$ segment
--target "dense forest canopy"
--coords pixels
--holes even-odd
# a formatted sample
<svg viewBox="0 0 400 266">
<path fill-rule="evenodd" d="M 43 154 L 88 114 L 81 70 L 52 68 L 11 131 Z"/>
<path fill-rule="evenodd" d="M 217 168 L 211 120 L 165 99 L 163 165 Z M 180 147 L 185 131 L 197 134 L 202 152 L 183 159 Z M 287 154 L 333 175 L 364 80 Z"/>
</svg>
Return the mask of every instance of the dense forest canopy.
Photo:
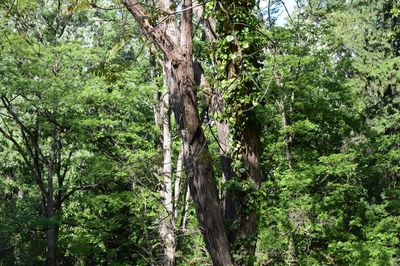
<svg viewBox="0 0 400 266">
<path fill-rule="evenodd" d="M 264 0 L 181 0 L 0 0 L 0 234 L 0 265 L 369 265 L 400 265 L 400 3 L 396 0 Z"/>
</svg>

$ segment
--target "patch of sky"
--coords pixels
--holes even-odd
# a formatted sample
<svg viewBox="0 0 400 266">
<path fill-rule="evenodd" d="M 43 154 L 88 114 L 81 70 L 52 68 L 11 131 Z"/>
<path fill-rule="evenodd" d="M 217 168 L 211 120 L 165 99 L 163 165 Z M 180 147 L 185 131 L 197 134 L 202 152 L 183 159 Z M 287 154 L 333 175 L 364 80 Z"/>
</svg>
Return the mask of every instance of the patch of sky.
<svg viewBox="0 0 400 266">
<path fill-rule="evenodd" d="M 296 0 L 261 0 L 260 3 L 260 7 L 264 12 L 264 14 L 268 15 L 268 6 L 272 9 L 274 9 L 274 13 L 273 16 L 275 20 L 276 18 L 276 25 L 280 26 L 284 26 L 287 22 L 289 15 L 292 14 L 292 13 L 296 6 Z"/>
</svg>

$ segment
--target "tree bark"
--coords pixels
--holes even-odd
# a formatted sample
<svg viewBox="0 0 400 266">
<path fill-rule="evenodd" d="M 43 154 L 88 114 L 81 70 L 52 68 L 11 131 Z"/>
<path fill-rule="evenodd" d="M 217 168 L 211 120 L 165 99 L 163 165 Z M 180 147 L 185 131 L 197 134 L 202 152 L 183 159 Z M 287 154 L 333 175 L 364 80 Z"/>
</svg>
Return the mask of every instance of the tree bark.
<svg viewBox="0 0 400 266">
<path fill-rule="evenodd" d="M 175 233 L 176 225 L 176 199 L 179 195 L 179 175 L 175 175 L 176 180 L 173 187 L 172 164 L 172 155 L 171 151 L 172 143 L 170 118 L 171 114 L 170 93 L 176 91 L 177 85 L 176 79 L 170 74 L 172 68 L 171 61 L 164 55 L 163 69 L 164 75 L 164 81 L 167 89 L 162 98 L 162 103 L 161 112 L 163 124 L 162 126 L 163 134 L 163 158 L 164 188 L 163 192 L 164 204 L 167 216 L 162 221 L 161 233 L 164 239 L 164 258 L 163 265 L 167 266 L 171 266 L 175 265 L 176 237 Z M 162 27 L 165 34 L 171 37 L 171 40 L 176 43 L 179 37 L 175 17 L 170 17 Z M 167 12 L 170 10 L 171 4 L 171 0 L 160 0 L 158 3 L 163 11 Z M 178 108 L 175 112 L 180 113 Z M 175 88 L 172 90 L 169 88 Z"/>
<path fill-rule="evenodd" d="M 186 178 L 186 182 L 184 183 L 183 190 L 183 201 L 182 205 L 183 205 L 179 226 L 178 228 L 179 232 L 177 239 L 177 250 L 182 245 L 185 234 L 186 226 L 187 222 L 188 212 L 189 206 L 190 192 L 188 184 L 188 180 Z M 184 159 L 183 155 L 184 151 L 184 147 L 182 145 L 178 159 L 177 169 L 176 167 L 177 175 L 176 180 L 178 180 L 178 174 L 180 179 L 183 169 Z M 175 216 L 176 221 L 177 221 L 178 215 L 178 207 L 176 204 Z M 176 192 L 175 195 L 176 203 L 178 202 L 178 197 Z"/>
<path fill-rule="evenodd" d="M 189 208 L 190 190 L 187 182 L 185 186 L 184 200 L 183 211 L 181 219 L 180 228 L 181 233 L 183 234 L 186 229 L 188 212 Z"/>
<path fill-rule="evenodd" d="M 235 222 L 229 238 L 234 253 L 242 255 L 236 262 L 248 265 L 254 264 L 254 255 L 256 244 L 258 215 L 252 198 L 260 187 L 263 177 L 260 160 L 261 156 L 260 138 L 261 126 L 257 118 L 255 107 L 253 101 L 243 102 L 243 97 L 257 97 L 254 93 L 257 89 L 256 81 L 251 77 L 252 73 L 245 73 L 250 70 L 260 69 L 261 65 L 258 61 L 261 57 L 261 51 L 257 45 L 257 40 L 248 38 L 243 26 L 245 23 L 241 21 L 253 21 L 257 19 L 252 13 L 255 2 L 240 2 L 222 1 L 217 8 L 217 12 L 223 16 L 217 27 L 222 36 L 230 36 L 234 39 L 224 47 L 224 52 L 230 53 L 237 56 L 235 59 L 219 60 L 221 65 L 225 70 L 224 80 L 233 80 L 231 86 L 232 92 L 227 93 L 231 106 L 236 106 L 236 111 L 229 114 L 235 118 L 235 127 L 230 128 L 233 141 L 237 145 L 237 149 L 232 151 L 235 160 L 240 160 L 244 164 L 245 172 L 237 173 L 239 181 L 249 183 L 252 188 L 243 190 L 235 191 L 235 195 L 228 195 L 227 200 L 231 200 L 233 204 Z M 249 51 L 258 51 L 247 54 L 241 43 L 243 40 L 251 41 Z M 240 23 L 236 18 L 240 17 Z M 246 76 L 251 78 L 246 79 Z"/>
<path fill-rule="evenodd" d="M 182 146 L 179 151 L 177 162 L 177 164 L 175 173 L 174 188 L 174 203 L 173 201 L 174 209 L 174 217 L 176 223 L 178 216 L 178 206 L 179 198 L 181 190 L 181 180 L 183 169 L 183 146 Z"/>
<path fill-rule="evenodd" d="M 220 161 L 222 176 L 225 182 L 233 179 L 234 175 L 232 168 L 232 164 L 233 160 L 229 154 L 230 149 L 229 138 L 228 140 L 229 127 L 228 122 L 224 119 L 220 121 L 214 118 L 216 129 L 217 127 L 217 139 L 219 147 L 220 157 Z M 205 91 L 206 98 L 205 100 L 207 103 L 205 107 L 211 112 L 214 117 L 219 113 L 224 113 L 224 101 L 222 98 L 221 93 L 213 91 L 210 84 L 204 75 L 203 70 L 199 62 L 195 59 L 194 64 L 195 77 L 197 85 L 200 86 L 201 90 Z M 232 191 L 229 188 L 224 191 L 223 198 L 223 207 L 224 219 L 229 223 L 233 223 L 237 217 L 236 212 L 237 205 L 233 197 Z M 198 17 L 203 13 L 203 11 L 199 11 L 200 7 L 196 7 Z M 232 240 L 232 237 L 228 231 L 228 238 Z M 209 22 L 210 26 L 213 23 Z M 212 39 L 208 40 L 212 42 Z"/>
<path fill-rule="evenodd" d="M 165 56 L 170 60 L 173 67 L 173 74 L 176 78 L 178 82 L 178 95 L 170 94 L 174 97 L 179 97 L 176 101 L 181 113 L 181 115 L 175 119 L 182 122 L 182 135 L 184 147 L 184 158 L 186 171 L 189 182 L 190 190 L 194 203 L 201 230 L 205 240 L 207 248 L 214 265 L 232 265 L 232 258 L 229 251 L 228 241 L 222 217 L 212 161 L 204 133 L 201 125 L 197 108 L 197 102 L 194 83 L 194 75 L 192 57 L 192 4 L 191 0 L 184 0 L 181 7 L 182 11 L 182 15 L 180 35 L 180 47 L 170 39 L 170 37 L 157 28 L 153 27 L 150 23 L 142 6 L 135 0 L 122 0 L 129 11 L 140 24 L 145 32 L 152 38 L 154 43 L 163 51 Z"/>
<path fill-rule="evenodd" d="M 163 204 L 165 211 L 165 217 L 162 217 L 160 225 L 160 233 L 164 243 L 164 260 L 163 264 L 166 266 L 171 266 L 175 265 L 175 225 L 173 205 L 172 176 L 172 158 L 171 149 L 172 141 L 170 125 L 170 100 L 169 93 L 167 90 L 161 98 L 161 112 L 160 112 L 162 124 L 162 142 L 163 164 L 162 170 L 163 182 L 161 193 L 163 200 Z"/>
<path fill-rule="evenodd" d="M 248 195 L 234 195 L 234 192 L 228 187 L 224 192 L 224 204 L 223 208 L 225 221 L 230 225 L 237 223 L 237 228 L 232 228 L 228 233 L 228 239 L 231 246 L 235 244 L 238 239 L 242 242 L 248 256 L 254 255 L 256 242 L 257 218 L 255 206 L 247 206 L 246 202 Z M 254 191 L 258 190 L 262 179 L 262 174 L 260 160 L 260 135 L 261 128 L 253 110 L 247 110 L 247 121 L 242 132 L 241 141 L 244 147 L 242 153 L 243 160 L 248 171 L 241 179 L 248 180 L 253 184 Z M 228 137 L 229 131 L 229 125 L 225 118 L 223 121 L 215 121 L 218 134 L 218 139 L 220 151 L 221 165 L 223 179 L 226 181 L 232 180 L 235 175 L 232 168 L 232 164 L 233 160 L 230 154 L 230 146 Z M 205 35 L 211 44 L 219 37 L 216 31 L 216 24 L 214 20 L 210 18 L 204 19 L 204 6 L 198 6 L 195 10 L 197 16 L 203 24 Z M 203 74 L 200 79 L 200 86 L 204 89 L 210 87 L 206 90 L 212 97 L 210 109 L 213 114 L 224 112 L 225 104 L 220 93 L 213 92 L 209 84 Z M 235 70 L 227 73 L 227 78 L 234 78 L 237 73 Z M 230 69 L 237 69 L 235 66 Z"/>
<path fill-rule="evenodd" d="M 247 115 L 247 120 L 242 134 L 243 140 L 243 152 L 242 150 L 243 161 L 247 170 L 243 177 L 248 181 L 252 184 L 252 190 L 250 193 L 257 191 L 260 187 L 263 177 L 260 159 L 261 155 L 260 142 L 260 136 L 261 126 L 257 119 L 254 111 L 250 110 Z M 252 205 L 249 205 L 249 197 L 253 196 L 246 194 L 244 197 L 244 209 L 239 209 L 239 226 L 236 232 L 236 237 L 241 240 L 243 245 L 246 249 L 247 255 L 252 256 L 254 255 L 256 246 L 257 228 L 258 216 L 257 218 L 256 206 Z"/>
<path fill-rule="evenodd" d="M 168 89 L 161 93 L 157 92 L 155 95 L 155 105 L 154 109 L 155 123 L 161 133 L 158 137 L 157 144 L 157 150 L 162 156 L 161 164 L 159 168 L 159 175 L 162 179 L 160 189 L 160 193 L 163 210 L 159 217 L 159 231 L 164 253 L 163 258 L 163 265 L 167 266 L 171 266 L 175 265 L 175 248 L 176 250 L 175 229 L 174 200 L 172 186 L 173 182 L 172 169 L 172 151 L 171 153 L 172 141 L 170 119 L 170 97 Z M 151 72 L 152 78 L 155 78 L 155 55 L 152 53 L 150 60 L 152 68 Z"/>
<path fill-rule="evenodd" d="M 184 128 L 184 133 L 183 137 L 186 155 L 184 154 L 186 169 L 189 182 L 190 191 L 195 204 L 196 211 L 200 224 L 201 230 L 205 236 L 206 244 L 214 265 L 232 265 L 232 259 L 229 250 L 228 241 L 223 222 L 219 201 L 212 160 L 200 121 L 197 106 L 197 101 L 194 86 L 194 75 L 192 53 L 192 17 L 191 0 L 184 0 L 182 7 L 184 11 L 182 15 L 181 38 L 181 47 L 183 51 L 184 60 L 178 65 L 176 71 L 179 82 L 180 103 L 182 104 Z"/>
<path fill-rule="evenodd" d="M 281 114 L 281 125 L 283 132 L 283 141 L 284 151 L 289 169 L 292 169 L 292 163 L 291 144 L 291 140 L 292 142 L 291 136 L 287 131 L 287 124 L 288 124 L 286 112 L 284 97 L 283 97 L 279 100 L 278 104 L 279 110 Z"/>
<path fill-rule="evenodd" d="M 222 176 L 226 183 L 234 178 L 234 173 L 232 167 L 233 158 L 229 155 L 230 149 L 229 138 L 228 140 L 229 127 L 228 123 L 225 119 L 221 121 L 215 121 L 216 126 L 218 134 L 218 138 L 220 151 L 220 160 Z M 229 187 L 224 192 L 224 204 L 223 208 L 225 220 L 231 225 L 237 218 L 237 203 L 234 197 L 233 193 Z M 224 112 L 224 102 L 220 93 L 216 93 L 213 97 L 212 106 L 214 114 Z M 230 231 L 228 234 L 229 239 L 232 241 L 233 237 Z"/>
</svg>

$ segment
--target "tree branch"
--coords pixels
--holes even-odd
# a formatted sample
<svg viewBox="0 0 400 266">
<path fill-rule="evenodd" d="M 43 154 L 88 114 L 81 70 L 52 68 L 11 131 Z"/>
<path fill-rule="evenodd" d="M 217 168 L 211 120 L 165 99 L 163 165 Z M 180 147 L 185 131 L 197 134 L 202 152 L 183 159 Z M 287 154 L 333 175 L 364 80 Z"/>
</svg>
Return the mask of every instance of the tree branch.
<svg viewBox="0 0 400 266">
<path fill-rule="evenodd" d="M 0 128 L 0 132 L 4 137 L 12 142 L 16 148 L 18 152 L 22 157 L 28 170 L 33 174 L 33 179 L 35 180 L 39 187 L 42 192 L 42 193 L 47 194 L 47 192 L 41 179 L 41 175 L 37 171 L 33 171 L 34 167 L 33 166 L 30 162 L 28 158 L 28 155 L 26 154 L 21 146 L 11 134 L 12 133 L 7 133 L 1 126 Z"/>
<path fill-rule="evenodd" d="M 144 9 L 142 5 L 136 0 L 123 0 L 122 2 L 124 5 L 133 16 L 137 22 L 141 24 L 142 28 L 147 35 L 149 35 L 154 42 L 163 52 L 166 56 L 177 63 L 182 60 L 179 51 L 180 50 L 176 43 L 172 41 L 170 36 L 163 32 L 161 28 L 152 26 L 149 20 L 151 18 Z"/>
<path fill-rule="evenodd" d="M 78 191 L 91 189 L 97 187 L 97 184 L 92 184 L 88 185 L 83 185 L 73 189 L 70 191 L 55 204 L 55 210 L 59 210 L 63 202 L 65 201 L 76 192 Z"/>
</svg>

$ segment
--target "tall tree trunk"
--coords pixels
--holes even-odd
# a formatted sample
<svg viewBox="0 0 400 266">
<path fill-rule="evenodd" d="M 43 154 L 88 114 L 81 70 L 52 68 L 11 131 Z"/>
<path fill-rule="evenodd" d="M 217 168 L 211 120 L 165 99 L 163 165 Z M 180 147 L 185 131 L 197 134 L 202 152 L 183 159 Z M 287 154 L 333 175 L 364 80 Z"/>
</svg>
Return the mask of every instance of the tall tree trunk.
<svg viewBox="0 0 400 266">
<path fill-rule="evenodd" d="M 254 23 L 258 19 L 252 14 L 255 2 L 249 1 L 226 1 L 222 0 L 216 9 L 223 18 L 219 21 L 217 28 L 222 38 L 232 36 L 232 41 L 225 44 L 222 51 L 234 55 L 228 59 L 220 59 L 221 68 L 225 70 L 221 75 L 221 79 L 231 81 L 230 87 L 227 93 L 233 111 L 229 114 L 235 121 L 234 126 L 230 129 L 233 141 L 236 146 L 231 152 L 236 160 L 242 162 L 244 166 L 237 174 L 242 182 L 248 183 L 251 187 L 245 190 L 238 189 L 231 197 L 236 213 L 234 227 L 230 233 L 230 242 L 234 253 L 242 255 L 236 261 L 236 263 L 250 265 L 254 264 L 254 255 L 256 244 L 258 218 L 253 198 L 263 179 L 260 160 L 261 154 L 260 140 L 261 126 L 257 118 L 254 103 L 257 99 L 257 82 L 252 73 L 261 67 L 260 61 L 261 55 L 260 43 L 254 38 L 249 37 L 245 30 L 253 27 L 258 28 Z M 244 42 L 248 42 L 248 48 L 243 47 Z M 247 101 L 243 98 L 252 99 Z"/>
<path fill-rule="evenodd" d="M 160 225 L 160 233 L 164 243 L 164 256 L 163 265 L 168 266 L 175 265 L 175 225 L 173 204 L 172 175 L 172 156 L 171 151 L 172 141 L 170 125 L 170 101 L 169 92 L 167 91 L 161 96 L 161 107 L 160 113 L 162 124 L 162 150 L 163 158 L 162 175 L 164 178 L 161 191 L 161 195 L 163 200 L 163 204 L 165 211 L 165 216 L 161 218 Z"/>
<path fill-rule="evenodd" d="M 283 141 L 284 151 L 285 153 L 288 166 L 289 169 L 292 169 L 292 163 L 291 144 L 292 138 L 290 133 L 287 132 L 287 124 L 288 124 L 286 112 L 284 96 L 283 98 L 282 96 L 278 103 L 279 110 L 281 114 L 281 125 L 283 132 Z"/>
<path fill-rule="evenodd" d="M 245 249 L 248 256 L 250 257 L 254 256 L 257 236 L 257 225 L 258 219 L 256 210 L 256 206 L 251 204 L 252 200 L 248 197 L 254 196 L 251 194 L 258 190 L 263 179 L 260 159 L 261 155 L 260 140 L 261 125 L 259 123 L 253 110 L 250 110 L 247 116 L 247 120 L 244 127 L 242 135 L 243 139 L 243 149 L 242 151 L 243 161 L 247 170 L 242 179 L 249 181 L 252 186 L 252 190 L 247 192 L 243 197 L 244 205 L 239 211 L 239 215 L 238 219 L 239 225 L 235 237 L 239 240 Z"/>
<path fill-rule="evenodd" d="M 185 233 L 187 221 L 188 212 L 189 206 L 190 192 L 188 184 L 188 180 L 186 178 L 183 188 L 183 197 L 182 206 L 183 204 L 178 231 L 179 233 L 177 237 L 177 248 L 181 247 Z M 183 152 L 184 154 L 183 145 L 182 147 L 178 158 L 178 162 L 176 170 L 177 174 L 176 175 L 176 180 L 175 187 L 177 184 L 177 180 L 180 179 L 182 174 L 184 161 Z M 175 211 L 175 220 L 177 223 L 178 213 L 178 207 L 177 203 L 179 198 L 180 191 L 178 194 L 176 191 L 175 196 L 175 204 L 176 202 Z M 179 187 L 181 184 L 180 183 L 179 181 Z"/>
<path fill-rule="evenodd" d="M 171 67 L 171 62 L 168 58 L 164 56 L 163 68 L 165 84 L 167 87 L 167 91 L 162 98 L 162 105 L 165 109 L 162 113 L 165 117 L 163 120 L 163 134 L 164 174 L 164 205 L 168 216 L 163 222 L 164 226 L 163 230 L 165 231 L 164 243 L 164 266 L 171 266 L 175 265 L 176 238 L 175 234 L 176 224 L 175 212 L 176 196 L 173 189 L 172 162 L 172 155 L 171 151 L 172 143 L 170 119 L 171 114 L 170 110 L 171 110 L 170 98 L 171 91 L 175 91 L 175 89 L 171 90 L 170 88 L 177 88 L 177 82 L 175 78 L 170 75 L 172 66 Z M 178 32 L 175 17 L 170 17 L 166 23 L 164 29 L 165 34 L 169 35 L 175 43 L 178 39 Z M 161 9 L 167 12 L 170 10 L 171 4 L 171 0 L 160 0 L 159 3 Z M 179 188 L 179 184 L 175 189 Z"/>
<path fill-rule="evenodd" d="M 159 218 L 159 231 L 164 250 L 163 265 L 167 266 L 171 266 L 175 265 L 175 251 L 176 247 L 175 232 L 174 198 L 173 192 L 172 159 L 172 151 L 171 153 L 172 141 L 170 119 L 171 112 L 170 111 L 170 97 L 168 89 L 161 93 L 156 93 L 155 97 L 156 99 L 154 111 L 155 115 L 155 122 L 161 133 L 158 140 L 157 149 L 162 155 L 162 162 L 159 170 L 159 174 L 162 178 L 162 182 L 160 192 L 163 209 Z M 152 54 L 151 63 L 153 67 L 152 74 L 154 79 L 155 73 L 155 56 Z"/>
<path fill-rule="evenodd" d="M 233 160 L 229 153 L 230 149 L 229 138 L 228 140 L 229 126 L 226 118 L 220 121 L 215 118 L 215 123 L 217 130 L 217 134 L 220 156 L 220 162 L 223 180 L 226 182 L 233 179 L 234 175 L 232 168 L 232 164 Z M 203 70 L 199 62 L 195 59 L 194 63 L 195 79 L 196 83 L 205 93 L 206 97 L 205 101 L 207 102 L 206 107 L 212 114 L 215 117 L 218 113 L 223 114 L 225 105 L 224 101 L 220 92 L 214 92 L 204 74 Z M 229 188 L 224 191 L 223 200 L 224 198 L 223 207 L 223 212 L 225 221 L 231 224 L 235 221 L 237 204 L 233 198 L 233 192 Z M 195 10 L 197 12 L 197 16 L 202 16 L 203 12 L 198 6 Z M 232 239 L 231 233 L 228 232 L 229 239 Z M 213 39 L 209 39 L 210 42 L 215 40 Z M 213 24 L 209 21 L 209 25 Z M 212 30 L 207 31 L 212 33 Z"/>
<path fill-rule="evenodd" d="M 185 151 L 184 157 L 191 195 L 195 203 L 196 212 L 200 223 L 200 228 L 205 237 L 207 247 L 214 265 L 232 265 L 232 259 L 229 250 L 227 235 L 226 234 L 220 207 L 212 160 L 200 121 L 197 106 L 197 101 L 194 86 L 194 74 L 192 54 L 192 0 L 184 0 L 182 7 L 184 11 L 182 15 L 181 38 L 181 48 L 183 52 L 183 59 L 176 69 L 176 74 L 180 83 L 179 89 L 180 103 L 182 104 L 184 128 L 183 141 L 184 141 Z"/>
<path fill-rule="evenodd" d="M 242 243 L 240 249 L 244 247 L 248 256 L 253 256 L 255 251 L 257 224 L 257 218 L 255 206 L 248 206 L 247 201 L 248 195 L 236 195 L 229 186 L 224 192 L 224 204 L 223 208 L 225 220 L 233 230 L 228 230 L 228 239 L 231 246 L 237 247 L 237 240 Z M 246 110 L 246 117 L 247 121 L 242 132 L 241 141 L 243 144 L 242 159 L 248 170 L 242 177 L 245 180 L 250 180 L 254 187 L 254 191 L 258 190 L 262 179 L 262 174 L 260 160 L 260 136 L 261 128 L 253 110 Z M 235 175 L 232 168 L 231 148 L 228 140 L 229 125 L 226 119 L 219 121 L 215 121 L 218 134 L 218 139 L 220 151 L 222 175 L 225 181 L 229 181 L 233 179 Z M 203 75 L 198 75 L 202 89 L 207 91 L 208 95 L 212 95 L 210 109 L 213 114 L 225 112 L 225 103 L 220 93 L 212 91 L 211 87 Z M 216 24 L 214 20 L 210 18 L 205 19 L 204 6 L 199 6 L 194 9 L 197 16 L 204 26 L 205 35 L 211 44 L 218 38 L 218 32 L 216 32 Z M 238 73 L 235 70 L 240 68 L 231 65 L 233 71 L 227 73 L 227 77 L 234 79 Z M 238 224 L 236 229 L 232 224 Z M 220 64 L 217 59 L 215 64 Z M 201 69 L 201 67 L 195 67 L 195 69 Z M 237 48 L 231 47 L 234 51 Z"/>
<path fill-rule="evenodd" d="M 216 126 L 218 135 L 219 148 L 220 152 L 220 162 L 221 166 L 222 176 L 225 182 L 228 182 L 234 178 L 234 173 L 232 168 L 232 164 L 233 160 L 230 154 L 230 146 L 228 136 L 229 131 L 229 127 L 228 123 L 225 119 L 221 121 L 215 121 Z M 230 225 L 237 219 L 237 203 L 234 197 L 232 190 L 228 187 L 224 192 L 224 203 L 223 207 L 224 217 L 227 223 Z M 224 112 L 224 102 L 220 93 L 216 93 L 213 97 L 212 102 L 212 112 L 215 114 Z M 231 231 L 229 231 L 228 235 L 230 242 L 234 238 Z"/>
<path fill-rule="evenodd" d="M 172 161 L 171 148 L 172 142 L 170 126 L 170 106 L 169 102 L 170 98 L 168 92 L 165 92 L 162 98 L 162 105 L 161 109 L 163 137 L 163 171 L 164 181 L 162 190 L 163 204 L 166 212 L 166 216 L 161 222 L 161 234 L 163 238 L 164 242 L 164 266 L 170 266 L 175 265 L 175 224 L 173 204 L 172 175 Z"/>
<path fill-rule="evenodd" d="M 177 164 L 175 173 L 174 188 L 174 203 L 173 201 L 174 209 L 174 218 L 176 223 L 178 216 L 178 209 L 179 211 L 178 205 L 180 193 L 181 185 L 181 180 L 183 169 L 183 162 L 184 164 L 183 157 L 183 146 L 182 146 L 179 151 L 177 162 Z"/>
<path fill-rule="evenodd" d="M 178 82 L 178 94 L 170 93 L 181 114 L 176 119 L 182 126 L 182 135 L 184 147 L 184 154 L 185 166 L 190 188 L 201 230 L 205 240 L 207 248 L 214 265 L 232 265 L 232 258 L 229 251 L 229 247 L 220 207 L 212 160 L 204 134 L 201 125 L 197 108 L 197 102 L 194 83 L 194 75 L 192 57 L 192 4 L 191 0 L 184 0 L 181 7 L 182 12 L 181 29 L 180 33 L 181 41 L 180 45 L 172 41 L 169 36 L 164 33 L 158 28 L 152 26 L 144 9 L 137 0 L 123 0 L 124 4 L 137 21 L 141 24 L 143 30 L 152 38 L 154 43 L 163 51 L 165 55 L 171 62 L 173 69 L 172 73 Z"/>
</svg>

